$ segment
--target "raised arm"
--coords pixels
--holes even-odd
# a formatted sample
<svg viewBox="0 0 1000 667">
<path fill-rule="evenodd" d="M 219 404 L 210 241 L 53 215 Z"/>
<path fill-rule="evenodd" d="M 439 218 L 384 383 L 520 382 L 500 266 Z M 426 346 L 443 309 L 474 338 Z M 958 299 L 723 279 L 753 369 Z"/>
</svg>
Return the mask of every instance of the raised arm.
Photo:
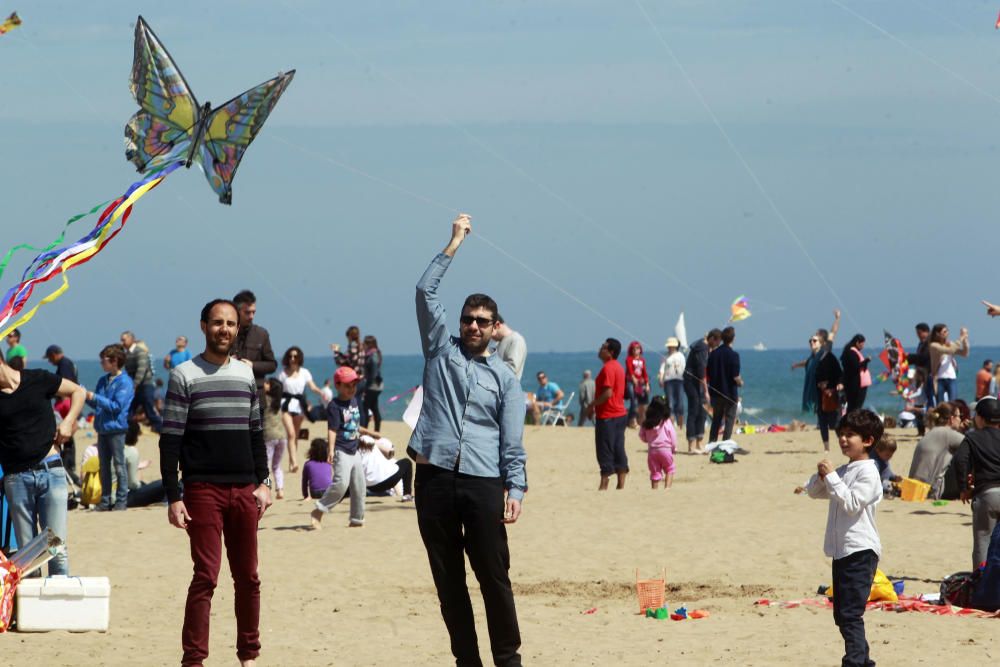
<svg viewBox="0 0 1000 667">
<path fill-rule="evenodd" d="M 449 337 L 446 321 L 446 312 L 438 297 L 438 287 L 454 255 L 471 229 L 470 216 L 461 213 L 452 223 L 452 235 L 448 244 L 441 253 L 434 258 L 418 283 L 416 289 L 416 306 L 417 318 L 423 352 L 425 357 L 433 357 L 447 344 Z"/>
<path fill-rule="evenodd" d="M 839 330 L 840 324 L 841 312 L 838 308 L 833 311 L 834 317 L 834 321 L 830 328 L 828 337 L 828 341 L 831 345 L 833 343 Z"/>
</svg>

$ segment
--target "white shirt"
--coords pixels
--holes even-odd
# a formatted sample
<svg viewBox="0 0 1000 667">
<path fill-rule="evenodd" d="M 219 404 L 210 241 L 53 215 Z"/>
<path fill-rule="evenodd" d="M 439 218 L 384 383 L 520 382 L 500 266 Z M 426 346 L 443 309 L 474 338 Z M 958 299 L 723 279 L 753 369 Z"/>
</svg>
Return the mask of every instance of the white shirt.
<svg viewBox="0 0 1000 667">
<path fill-rule="evenodd" d="M 938 379 L 956 379 L 957 377 L 955 360 L 953 355 L 949 354 L 942 354 L 936 377 Z"/>
<path fill-rule="evenodd" d="M 313 378 L 307 368 L 300 368 L 297 373 L 292 376 L 287 375 L 284 369 L 278 376 L 278 381 L 282 383 L 284 393 L 295 395 L 304 394 L 307 383 L 312 382 Z M 302 414 L 302 407 L 297 399 L 289 399 L 287 410 L 290 414 Z"/>
<path fill-rule="evenodd" d="M 667 356 L 661 365 L 658 376 L 660 383 L 673 380 L 683 380 L 686 360 L 683 354 L 679 350 Z"/>
<path fill-rule="evenodd" d="M 881 557 L 881 545 L 874 518 L 875 507 L 882 499 L 883 492 L 879 472 L 873 460 L 866 459 L 849 463 L 836 469 L 821 479 L 816 475 L 812 476 L 807 485 L 808 495 L 813 498 L 830 498 L 824 546 L 824 553 L 837 560 L 869 548 Z"/>
<path fill-rule="evenodd" d="M 358 451 L 364 470 L 366 482 L 366 486 L 373 486 L 382 482 L 395 475 L 398 470 L 398 464 L 393 460 L 388 459 L 383 453 L 377 444 L 373 448 L 363 447 L 359 447 Z"/>
</svg>

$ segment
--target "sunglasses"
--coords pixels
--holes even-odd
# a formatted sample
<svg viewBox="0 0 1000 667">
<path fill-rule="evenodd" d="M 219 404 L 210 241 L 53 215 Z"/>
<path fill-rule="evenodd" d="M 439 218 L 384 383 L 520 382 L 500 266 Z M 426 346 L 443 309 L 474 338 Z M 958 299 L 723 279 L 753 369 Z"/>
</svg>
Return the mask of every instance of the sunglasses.
<svg viewBox="0 0 1000 667">
<path fill-rule="evenodd" d="M 809 343 L 816 343 L 820 342 L 818 338 L 810 338 L 809 341 Z"/>
<path fill-rule="evenodd" d="M 468 315 L 460 316 L 460 324 L 467 326 L 471 326 L 475 322 L 480 329 L 486 328 L 493 325 L 494 321 L 492 318 L 479 317 L 475 317 Z"/>
</svg>

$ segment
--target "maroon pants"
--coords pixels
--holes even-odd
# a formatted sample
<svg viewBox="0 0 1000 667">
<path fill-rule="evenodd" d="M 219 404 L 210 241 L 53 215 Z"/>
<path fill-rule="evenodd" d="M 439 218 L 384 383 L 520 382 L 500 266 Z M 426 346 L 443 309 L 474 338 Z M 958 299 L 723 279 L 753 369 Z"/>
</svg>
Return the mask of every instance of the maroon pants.
<svg viewBox="0 0 1000 667">
<path fill-rule="evenodd" d="M 211 603 L 221 563 L 223 535 L 230 568 L 234 582 L 237 629 L 237 656 L 240 660 L 255 659 L 260 653 L 259 629 L 260 581 L 257 572 L 257 541 L 258 511 L 253 485 L 221 484 L 202 482 L 191 482 L 184 485 L 184 504 L 191 518 L 187 530 L 190 540 L 194 576 L 188 590 L 182 634 L 183 666 L 201 666 L 209 653 L 209 628 Z"/>
</svg>

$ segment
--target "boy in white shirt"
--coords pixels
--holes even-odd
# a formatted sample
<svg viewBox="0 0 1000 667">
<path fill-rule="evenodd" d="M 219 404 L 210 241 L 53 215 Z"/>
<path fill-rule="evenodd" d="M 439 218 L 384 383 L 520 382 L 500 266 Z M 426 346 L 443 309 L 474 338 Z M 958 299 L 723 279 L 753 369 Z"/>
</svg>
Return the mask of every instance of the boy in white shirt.
<svg viewBox="0 0 1000 667">
<path fill-rule="evenodd" d="M 873 667 L 876 663 L 870 659 L 863 618 L 881 551 L 881 545 L 874 519 L 875 507 L 882 498 L 882 483 L 875 462 L 869 458 L 869 450 L 881 439 L 884 429 L 877 415 L 870 411 L 861 409 L 848 413 L 841 421 L 837 429 L 841 451 L 850 461 L 836 470 L 827 458 L 817 464 L 818 473 L 810 478 L 806 490 L 811 498 L 826 498 L 830 500 L 824 547 L 825 555 L 832 557 L 834 619 L 844 639 L 845 653 L 841 667 Z"/>
</svg>

